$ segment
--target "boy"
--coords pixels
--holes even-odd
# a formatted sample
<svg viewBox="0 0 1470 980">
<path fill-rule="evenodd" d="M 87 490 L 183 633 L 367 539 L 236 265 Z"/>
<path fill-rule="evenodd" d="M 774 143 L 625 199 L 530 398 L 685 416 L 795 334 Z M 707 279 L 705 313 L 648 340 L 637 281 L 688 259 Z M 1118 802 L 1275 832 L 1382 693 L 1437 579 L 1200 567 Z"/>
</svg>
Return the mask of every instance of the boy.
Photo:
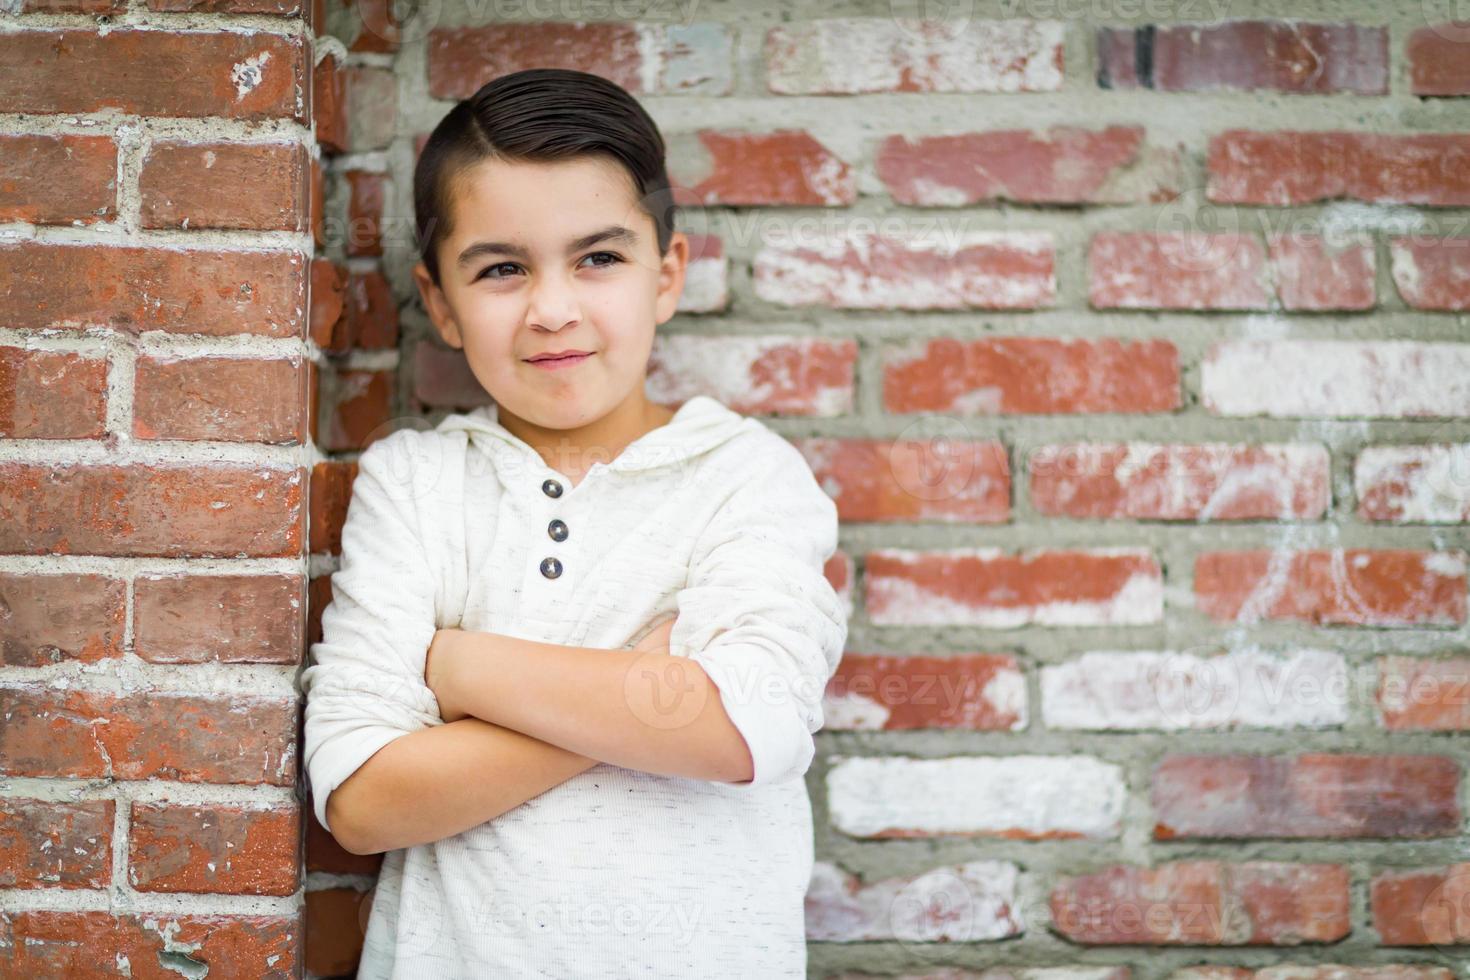
<svg viewBox="0 0 1470 980">
<path fill-rule="evenodd" d="M 636 100 L 615 84 L 583 72 L 539 68 L 501 77 L 453 108 L 429 138 L 414 175 L 422 260 L 413 273 L 433 325 L 466 359 L 495 404 L 446 418 L 434 431 L 399 430 L 362 453 L 320 641 L 305 672 L 305 761 L 317 819 L 354 853 L 386 852 L 368 922 L 358 978 L 805 977 L 804 899 L 813 864 L 811 814 L 805 779 L 822 719 L 821 698 L 846 643 L 846 612 L 822 572 L 837 543 L 836 508 L 786 439 L 704 395 L 670 412 L 644 396 L 654 329 L 674 314 L 688 261 L 688 239 L 673 229 L 662 136 Z"/>
</svg>

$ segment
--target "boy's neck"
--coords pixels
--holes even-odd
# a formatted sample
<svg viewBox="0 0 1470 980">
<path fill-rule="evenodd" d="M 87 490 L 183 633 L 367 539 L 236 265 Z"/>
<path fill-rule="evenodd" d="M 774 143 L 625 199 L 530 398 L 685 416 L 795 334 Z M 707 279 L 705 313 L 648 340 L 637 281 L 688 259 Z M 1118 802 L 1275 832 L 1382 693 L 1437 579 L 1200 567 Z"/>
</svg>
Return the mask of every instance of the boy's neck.
<svg viewBox="0 0 1470 980">
<path fill-rule="evenodd" d="M 575 429 L 546 429 L 501 411 L 498 420 L 504 428 L 536 450 L 548 466 L 567 477 L 573 487 L 577 485 L 595 462 L 611 463 L 625 447 L 647 433 L 668 423 L 674 417 L 674 411 L 647 399 L 640 384 L 625 400 L 604 416 L 589 424 Z"/>
</svg>

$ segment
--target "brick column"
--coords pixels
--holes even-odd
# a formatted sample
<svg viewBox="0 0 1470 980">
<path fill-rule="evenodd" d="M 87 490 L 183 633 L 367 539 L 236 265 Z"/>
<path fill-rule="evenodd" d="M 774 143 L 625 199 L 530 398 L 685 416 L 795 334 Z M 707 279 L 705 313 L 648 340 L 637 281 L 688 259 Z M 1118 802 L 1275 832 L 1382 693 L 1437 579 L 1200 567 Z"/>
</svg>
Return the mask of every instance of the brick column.
<svg viewBox="0 0 1470 980">
<path fill-rule="evenodd" d="M 285 0 L 19 0 L 0 24 L 0 263 L 0 773 L 0 975 L 16 977 L 198 975 L 285 978 L 304 974 L 304 798 L 300 783 L 298 673 L 306 644 L 308 478 L 314 456 L 316 368 L 308 321 L 313 256 L 325 245 L 312 84 L 322 12 Z"/>
</svg>

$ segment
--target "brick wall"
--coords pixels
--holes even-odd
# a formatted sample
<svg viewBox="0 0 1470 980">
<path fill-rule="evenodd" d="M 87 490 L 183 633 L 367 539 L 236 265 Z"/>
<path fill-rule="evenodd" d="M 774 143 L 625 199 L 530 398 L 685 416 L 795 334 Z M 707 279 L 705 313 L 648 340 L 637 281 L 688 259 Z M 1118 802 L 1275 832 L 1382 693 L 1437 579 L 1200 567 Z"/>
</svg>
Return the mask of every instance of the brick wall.
<svg viewBox="0 0 1470 980">
<path fill-rule="evenodd" d="M 0 963 L 67 963 L 77 936 L 104 935 L 137 963 L 248 963 L 242 975 L 351 975 L 378 861 L 338 849 L 289 790 L 298 764 L 290 682 L 326 601 L 357 452 L 394 426 L 485 402 L 461 355 L 438 343 L 413 290 L 412 167 L 425 137 L 449 105 L 500 73 L 541 64 L 596 70 L 637 93 L 665 131 L 696 254 L 680 312 L 655 342 L 649 393 L 669 403 L 702 391 L 763 419 L 799 446 L 840 508 L 843 540 L 827 571 L 851 604 L 851 635 L 811 774 L 818 861 L 807 903 L 813 977 L 1007 975 L 1037 980 L 1282 980 L 1439 980 L 1470 976 L 1470 869 L 1464 837 L 1470 664 L 1466 610 L 1470 450 L 1470 24 L 1455 3 L 985 2 L 951 5 L 948 23 L 903 22 L 906 4 L 429 3 L 407 8 L 369 0 L 319 10 L 154 2 L 20 9 L 0 41 L 0 125 L 0 264 L 4 524 L 0 590 L 6 606 L 0 887 L 8 887 Z M 161 84 L 159 65 L 183 63 L 215 84 Z M 310 617 L 296 615 L 309 571 Z"/>
<path fill-rule="evenodd" d="M 315 253 L 326 245 L 311 86 L 321 14 L 290 0 L 16 0 L 0 18 L 0 449 L 0 977 L 301 976 L 305 966 L 302 921 L 304 826 L 299 775 L 300 700 L 295 679 L 306 643 L 308 487 L 320 356 L 308 339 L 308 282 Z"/>
</svg>

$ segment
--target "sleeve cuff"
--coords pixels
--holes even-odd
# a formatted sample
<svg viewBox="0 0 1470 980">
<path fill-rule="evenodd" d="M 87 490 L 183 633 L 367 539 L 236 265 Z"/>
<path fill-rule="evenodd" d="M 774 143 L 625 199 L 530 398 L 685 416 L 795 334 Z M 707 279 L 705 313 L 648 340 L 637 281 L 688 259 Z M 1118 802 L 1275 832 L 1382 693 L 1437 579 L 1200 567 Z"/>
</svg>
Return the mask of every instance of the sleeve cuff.
<svg viewBox="0 0 1470 980">
<path fill-rule="evenodd" d="M 753 780 L 738 783 L 722 782 L 723 786 L 739 790 L 748 790 L 803 777 L 816 755 L 814 740 L 805 723 L 799 706 L 779 674 L 756 667 L 766 655 L 764 651 L 746 646 L 725 646 L 713 651 L 705 650 L 690 655 L 704 670 L 718 690 L 725 711 L 746 742 L 753 760 Z"/>
<path fill-rule="evenodd" d="M 307 767 L 314 811 L 318 822 L 330 833 L 334 833 L 327 820 L 326 810 L 329 795 L 378 751 L 397 738 L 410 734 L 409 731 L 384 726 L 356 729 L 349 740 L 339 740 L 342 744 L 321 746 Z"/>
</svg>

